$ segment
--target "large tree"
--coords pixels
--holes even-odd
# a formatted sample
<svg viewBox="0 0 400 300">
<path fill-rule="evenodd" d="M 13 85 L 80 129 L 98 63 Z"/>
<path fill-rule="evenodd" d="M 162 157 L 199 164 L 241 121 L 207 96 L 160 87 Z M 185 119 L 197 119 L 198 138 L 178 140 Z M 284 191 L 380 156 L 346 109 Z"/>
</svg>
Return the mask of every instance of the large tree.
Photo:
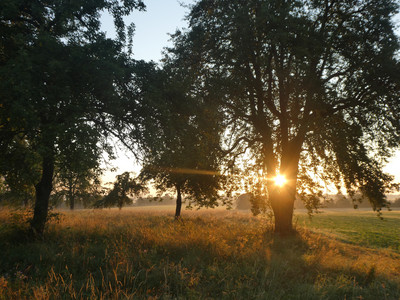
<svg viewBox="0 0 400 300">
<path fill-rule="evenodd" d="M 212 104 L 202 95 L 189 89 L 191 76 L 185 72 L 180 72 L 172 62 L 165 61 L 162 69 L 157 68 L 151 63 L 137 63 L 135 70 L 134 87 L 135 99 L 140 99 L 141 115 L 145 116 L 142 121 L 143 131 L 140 146 L 142 150 L 142 169 L 139 177 L 145 182 L 152 181 L 155 188 L 160 192 L 173 189 L 176 193 L 176 203 L 175 218 L 180 219 L 183 196 L 193 205 L 212 207 L 217 206 L 223 186 L 224 177 L 220 175 L 221 156 L 220 147 L 220 130 L 218 114 L 218 110 L 212 110 Z"/>
<path fill-rule="evenodd" d="M 314 196 L 321 192 L 321 180 L 335 184 L 339 188 L 344 187 L 350 195 L 360 191 L 377 211 L 386 206 L 385 191 L 392 178 L 382 172 L 382 166 L 391 153 L 392 148 L 398 146 L 400 134 L 400 82 L 399 41 L 394 31 L 393 16 L 398 12 L 398 2 L 393 0 L 290 0 L 286 1 L 270 0 L 203 0 L 196 3 L 188 16 L 190 27 L 186 32 L 177 32 L 174 37 L 175 45 L 170 51 L 170 57 L 180 62 L 184 69 L 197 74 L 197 86 L 210 94 L 224 109 L 228 134 L 227 149 L 232 153 L 248 150 L 248 155 L 253 155 L 253 163 L 259 161 L 266 192 L 274 213 L 276 232 L 285 234 L 292 231 L 293 206 L 296 195 L 313 202 Z M 288 182 L 280 188 L 272 179 L 279 174 L 285 176 Z"/>
<path fill-rule="evenodd" d="M 26 153 L 37 155 L 40 167 L 40 175 L 35 184 L 36 197 L 33 219 L 31 223 L 33 231 L 39 234 L 43 232 L 47 216 L 49 197 L 52 190 L 55 162 L 62 151 L 66 159 L 74 159 L 74 150 L 67 152 L 63 147 L 68 144 L 81 143 L 93 151 L 102 144 L 102 131 L 114 131 L 111 124 L 114 119 L 120 124 L 118 116 L 122 112 L 118 87 L 129 79 L 128 57 L 124 53 L 124 46 L 127 37 L 123 17 L 135 9 L 140 9 L 144 7 L 141 0 L 116 1 L 112 0 L 94 1 L 61 1 L 57 0 L 45 1 L 6 0 L 0 5 L 0 127 L 1 131 L 0 148 L 1 153 L 13 153 L 16 138 L 24 140 L 26 144 Z M 100 14 L 104 10 L 113 15 L 118 35 L 116 39 L 108 39 L 100 29 Z M 79 136 L 87 136 L 87 139 L 71 139 L 71 132 L 79 132 Z M 2 173 L 8 171 L 8 163 L 4 161 L 0 164 L 4 169 Z"/>
</svg>

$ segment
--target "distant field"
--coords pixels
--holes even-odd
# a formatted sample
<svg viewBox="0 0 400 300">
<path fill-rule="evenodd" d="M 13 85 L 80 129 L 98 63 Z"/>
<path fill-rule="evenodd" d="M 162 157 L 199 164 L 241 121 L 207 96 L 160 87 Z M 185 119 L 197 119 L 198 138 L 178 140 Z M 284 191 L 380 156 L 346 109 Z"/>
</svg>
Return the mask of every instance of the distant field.
<svg viewBox="0 0 400 300">
<path fill-rule="evenodd" d="M 400 253 L 400 211 L 384 211 L 382 215 L 383 219 L 378 218 L 376 212 L 364 210 L 342 209 L 344 210 L 326 209 L 320 214 L 316 214 L 310 219 L 306 213 L 296 213 L 295 222 L 300 226 L 325 235 L 334 237 L 341 241 L 348 242 L 363 246 L 374 248 L 385 248 L 393 250 Z"/>
<path fill-rule="evenodd" d="M 43 240 L 33 240 L 26 232 L 27 225 L 20 222 L 26 220 L 27 215 L 0 209 L 0 299 L 247 299 L 400 299 L 400 273 L 399 232 L 400 212 L 384 213 L 384 222 L 375 217 L 373 213 L 360 211 L 324 212 L 309 220 L 305 212 L 296 212 L 298 235 L 288 238 L 280 238 L 272 235 L 270 219 L 256 218 L 245 212 L 218 210 L 183 211 L 184 221 L 178 222 L 173 219 L 174 207 L 150 208 L 137 208 L 96 210 L 64 211 L 50 223 Z"/>
</svg>

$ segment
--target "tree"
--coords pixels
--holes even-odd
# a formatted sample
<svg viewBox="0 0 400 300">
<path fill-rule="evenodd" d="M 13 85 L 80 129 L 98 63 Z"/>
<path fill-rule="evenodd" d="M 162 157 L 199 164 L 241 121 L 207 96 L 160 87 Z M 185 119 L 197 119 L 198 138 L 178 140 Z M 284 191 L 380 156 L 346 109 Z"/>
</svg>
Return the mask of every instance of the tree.
<svg viewBox="0 0 400 300">
<path fill-rule="evenodd" d="M 139 177 L 145 182 L 152 180 L 156 189 L 160 192 L 164 192 L 170 189 L 174 189 L 176 193 L 176 205 L 175 218 L 180 219 L 183 195 L 194 204 L 201 206 L 213 207 L 218 205 L 219 193 L 222 189 L 224 178 L 220 173 L 220 162 L 221 156 L 219 144 L 220 140 L 218 118 L 214 118 L 218 111 L 213 111 L 210 106 L 205 105 L 207 100 L 203 97 L 199 100 L 193 97 L 201 97 L 187 89 L 186 83 L 188 79 L 185 73 L 176 72 L 176 67 L 165 62 L 162 71 L 151 64 L 142 64 L 137 66 L 135 86 L 140 94 L 134 98 L 141 99 L 142 109 L 147 113 L 142 113 L 145 117 L 143 121 L 143 134 L 141 144 L 143 151 L 142 162 L 143 166 Z"/>
<path fill-rule="evenodd" d="M 185 69 L 197 74 L 198 88 L 204 90 L 219 103 L 224 112 L 229 139 L 226 148 L 232 154 L 245 151 L 259 166 L 262 180 L 275 217 L 275 232 L 285 234 L 292 232 L 293 206 L 296 194 L 306 201 L 313 202 L 322 191 L 321 180 L 334 183 L 340 189 L 343 184 L 350 196 L 359 191 L 370 201 L 374 210 L 379 211 L 387 205 L 385 191 L 392 178 L 382 172 L 382 165 L 391 154 L 391 149 L 398 146 L 400 134 L 399 114 L 400 110 L 400 86 L 399 41 L 394 32 L 393 15 L 398 12 L 398 2 L 390 0 L 315 0 L 311 1 L 299 0 L 280 1 L 272 0 L 229 1 L 201 0 L 192 7 L 188 18 L 191 28 L 185 32 L 177 32 L 174 36 L 174 48 L 170 49 L 170 56 L 181 64 Z M 280 174 L 286 177 L 288 183 L 280 187 L 272 179 Z"/>
<path fill-rule="evenodd" d="M 114 126 L 121 123 L 121 96 L 117 87 L 124 85 L 130 78 L 128 58 L 124 52 L 126 33 L 123 17 L 135 9 L 143 9 L 145 5 L 139 0 L 127 0 L 121 5 L 119 1 L 107 0 L 94 2 L 87 0 L 77 2 L 8 0 L 2 3 L 0 10 L 0 93 L 1 100 L 0 111 L 0 152 L 8 154 L 13 152 L 16 138 L 24 140 L 27 144 L 26 153 L 37 155 L 40 168 L 40 176 L 34 184 L 36 197 L 33 219 L 30 226 L 35 233 L 42 234 L 46 223 L 49 197 L 52 190 L 55 164 L 58 154 L 63 151 L 62 145 L 78 142 L 70 139 L 70 132 L 80 130 L 80 136 L 91 137 L 90 142 L 84 144 L 92 150 L 107 142 L 102 132 L 115 132 Z M 99 15 L 104 9 L 113 15 L 118 35 L 117 40 L 108 39 L 100 30 Z M 8 168 L 7 162 L 2 161 L 1 166 Z M 74 153 L 66 153 L 68 158 Z"/>
<path fill-rule="evenodd" d="M 6 191 L 3 196 L 14 204 L 19 205 L 23 204 L 26 207 L 30 206 L 33 202 L 34 196 L 34 184 L 36 180 L 38 180 L 40 173 L 40 167 L 38 163 L 38 157 L 36 154 L 29 151 L 29 145 L 25 139 L 20 135 L 16 135 L 10 146 L 14 151 L 3 153 L 3 157 L 0 161 L 0 174 L 2 174 L 4 179 L 5 191 Z"/>
<path fill-rule="evenodd" d="M 146 188 L 142 185 L 134 178 L 132 178 L 130 172 L 125 172 L 117 176 L 113 187 L 109 193 L 102 199 L 95 203 L 94 207 L 108 207 L 117 206 L 121 210 L 124 204 L 131 204 L 132 200 L 128 197 L 130 196 L 137 195 L 146 190 Z"/>
<path fill-rule="evenodd" d="M 66 201 L 72 211 L 77 203 L 87 207 L 93 204 L 95 197 L 100 194 L 99 189 L 101 185 L 99 177 L 101 174 L 101 169 L 86 169 L 86 168 L 81 171 L 77 171 L 77 169 L 63 169 L 62 171 L 58 171 L 55 179 L 54 198 L 56 203 L 58 204 L 62 201 Z"/>
<path fill-rule="evenodd" d="M 59 152 L 56 158 L 55 171 L 55 180 L 56 192 L 59 196 L 67 199 L 70 209 L 74 209 L 76 201 L 87 199 L 92 192 L 92 186 L 100 185 L 100 177 L 102 173 L 99 162 L 103 149 L 97 146 L 99 136 L 95 133 L 91 135 L 86 135 L 91 129 L 82 130 L 82 128 L 75 128 L 69 130 L 65 135 L 64 143 L 59 148 Z"/>
</svg>

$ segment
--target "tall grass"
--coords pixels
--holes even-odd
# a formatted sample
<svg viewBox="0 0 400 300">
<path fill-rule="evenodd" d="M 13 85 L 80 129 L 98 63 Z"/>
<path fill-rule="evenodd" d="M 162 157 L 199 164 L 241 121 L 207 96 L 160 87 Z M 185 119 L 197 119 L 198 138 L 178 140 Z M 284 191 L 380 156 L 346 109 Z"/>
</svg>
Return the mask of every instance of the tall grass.
<svg viewBox="0 0 400 300">
<path fill-rule="evenodd" d="M 358 299 L 400 299 L 400 255 L 394 251 L 366 248 L 341 242 L 299 227 L 297 236 L 286 238 L 278 238 L 271 234 L 271 225 L 268 220 L 241 213 L 221 211 L 207 211 L 193 212 L 181 222 L 174 221 L 173 215 L 164 211 L 137 209 L 119 210 L 65 212 L 61 222 L 51 222 L 42 241 L 36 241 L 27 236 L 17 216 L 6 210 L 0 212 L 0 299 L 156 299 Z"/>
</svg>

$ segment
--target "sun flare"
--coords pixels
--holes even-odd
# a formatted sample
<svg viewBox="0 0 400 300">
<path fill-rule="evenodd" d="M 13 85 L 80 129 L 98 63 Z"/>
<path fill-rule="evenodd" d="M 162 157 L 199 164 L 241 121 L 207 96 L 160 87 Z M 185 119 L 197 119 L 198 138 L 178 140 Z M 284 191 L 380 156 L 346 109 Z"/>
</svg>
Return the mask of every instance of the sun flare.
<svg viewBox="0 0 400 300">
<path fill-rule="evenodd" d="M 275 184 L 276 185 L 281 187 L 286 184 L 287 181 L 284 175 L 278 175 L 274 178 Z"/>
</svg>

